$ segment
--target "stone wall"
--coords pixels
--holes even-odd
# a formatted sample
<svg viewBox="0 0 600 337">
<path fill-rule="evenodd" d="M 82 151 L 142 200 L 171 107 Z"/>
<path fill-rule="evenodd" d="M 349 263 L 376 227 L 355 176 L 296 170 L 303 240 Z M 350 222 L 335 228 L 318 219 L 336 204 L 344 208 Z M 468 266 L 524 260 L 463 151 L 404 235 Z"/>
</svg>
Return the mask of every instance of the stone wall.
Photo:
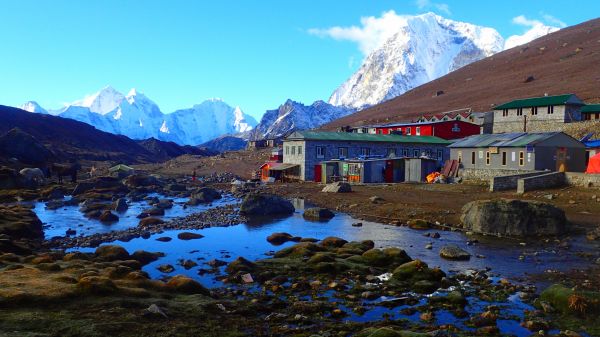
<svg viewBox="0 0 600 337">
<path fill-rule="evenodd" d="M 470 180 L 477 180 L 489 182 L 491 178 L 502 176 L 516 175 L 523 174 L 536 173 L 546 172 L 544 171 L 520 170 L 492 169 L 470 169 L 462 168 L 459 170 L 459 174 L 463 179 Z"/>
<path fill-rule="evenodd" d="M 590 174 L 575 172 L 568 172 L 565 174 L 566 182 L 570 185 L 588 187 L 596 188 L 600 188 L 600 174 Z"/>
<path fill-rule="evenodd" d="M 541 174 L 546 174 L 542 172 L 528 172 L 530 173 L 517 174 L 501 176 L 497 176 L 490 178 L 490 192 L 509 190 L 513 190 L 517 189 L 519 179 L 531 177 L 540 175 Z"/>
<path fill-rule="evenodd" d="M 562 172 L 550 172 L 552 173 L 541 174 L 529 177 L 518 179 L 517 184 L 517 193 L 522 194 L 528 191 L 540 189 L 550 188 L 564 186 L 566 183 L 565 174 Z"/>
</svg>

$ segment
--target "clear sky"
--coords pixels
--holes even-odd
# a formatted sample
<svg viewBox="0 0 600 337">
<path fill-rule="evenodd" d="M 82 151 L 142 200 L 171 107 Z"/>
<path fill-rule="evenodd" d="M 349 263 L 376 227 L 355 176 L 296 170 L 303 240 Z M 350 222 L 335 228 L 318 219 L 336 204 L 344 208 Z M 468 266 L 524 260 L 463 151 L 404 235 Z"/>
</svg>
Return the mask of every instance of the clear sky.
<svg viewBox="0 0 600 337">
<path fill-rule="evenodd" d="M 504 38 L 522 34 L 538 23 L 554 26 L 573 25 L 600 16 L 600 1 L 542 1 L 536 0 L 500 1 L 455 1 L 413 0 L 409 1 L 319 0 L 250 0 L 228 1 L 188 0 L 0 0 L 0 104 L 19 105 L 28 100 L 35 100 L 47 109 L 59 108 L 64 103 L 79 99 L 109 84 L 124 93 L 135 87 L 157 103 L 164 113 L 187 107 L 211 97 L 218 97 L 256 117 L 260 117 L 266 109 L 275 109 L 288 98 L 308 104 L 319 99 L 327 100 L 332 92 L 358 68 L 364 56 L 364 40 L 371 39 L 367 16 L 377 22 L 385 12 L 394 11 L 395 15 L 412 15 L 432 11 L 447 18 L 496 28 Z M 323 32 L 338 26 L 344 28 L 355 26 L 361 37 L 344 39 L 315 33 L 315 28 Z"/>
</svg>

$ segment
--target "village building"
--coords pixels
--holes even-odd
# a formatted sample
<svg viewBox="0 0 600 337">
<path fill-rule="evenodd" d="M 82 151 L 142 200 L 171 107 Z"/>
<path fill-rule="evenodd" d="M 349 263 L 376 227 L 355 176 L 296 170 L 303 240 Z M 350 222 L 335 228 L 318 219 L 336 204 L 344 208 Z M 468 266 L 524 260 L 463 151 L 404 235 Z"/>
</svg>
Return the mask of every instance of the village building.
<svg viewBox="0 0 600 337">
<path fill-rule="evenodd" d="M 565 123 L 576 122 L 582 120 L 581 113 L 582 107 L 586 104 L 573 94 L 566 94 L 564 95 L 538 97 L 514 100 L 494 107 L 493 128 L 493 133 L 520 132 L 526 132 L 538 130 L 546 130 L 550 129 L 561 130 Z"/>
<path fill-rule="evenodd" d="M 509 171 L 542 171 L 540 170 L 583 172 L 586 167 L 586 153 L 584 144 L 568 135 L 561 132 L 547 132 L 543 133 L 515 133 L 493 134 L 471 136 L 449 145 L 451 152 L 451 159 L 458 160 L 462 169 Z"/>
<path fill-rule="evenodd" d="M 352 159 L 397 158 L 395 157 L 414 158 L 424 157 L 434 159 L 439 167 L 449 158 L 449 150 L 447 146 L 450 142 L 438 137 L 428 136 L 383 135 L 377 134 L 341 132 L 297 131 L 288 136 L 283 142 L 283 163 L 295 165 L 286 169 L 287 176 L 296 175 L 298 180 L 320 180 L 322 167 L 321 163 L 335 159 L 345 160 Z"/>
<path fill-rule="evenodd" d="M 397 134 L 409 136 L 435 136 L 446 140 L 463 138 L 472 135 L 481 134 L 480 126 L 472 123 L 459 120 L 453 120 L 451 121 L 438 121 L 428 122 L 406 123 L 398 123 L 382 125 L 373 127 L 375 133 L 387 135 L 388 134 Z"/>
<path fill-rule="evenodd" d="M 600 104 L 589 104 L 591 105 L 586 105 L 581 108 L 582 120 L 600 120 Z"/>
</svg>

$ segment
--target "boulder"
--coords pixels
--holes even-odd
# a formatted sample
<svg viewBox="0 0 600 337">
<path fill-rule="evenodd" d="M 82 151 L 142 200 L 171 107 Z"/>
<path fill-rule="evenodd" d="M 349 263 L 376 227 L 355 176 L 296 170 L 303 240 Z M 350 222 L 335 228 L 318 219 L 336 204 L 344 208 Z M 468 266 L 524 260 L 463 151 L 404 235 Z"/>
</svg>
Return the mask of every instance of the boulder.
<svg viewBox="0 0 600 337">
<path fill-rule="evenodd" d="M 463 207 L 461 219 L 464 228 L 475 233 L 482 233 L 499 235 L 524 237 L 531 236 L 558 235 L 564 234 L 568 231 L 569 227 L 564 211 L 550 204 L 536 201 L 530 201 L 503 199 L 497 200 L 482 200 L 470 202 Z"/>
<path fill-rule="evenodd" d="M 294 238 L 291 234 L 287 233 L 273 233 L 267 237 L 267 241 L 272 244 L 275 245 L 280 245 L 286 242 L 290 241 Z"/>
<path fill-rule="evenodd" d="M 154 261 L 158 260 L 158 258 L 166 256 L 165 255 L 165 254 L 161 252 L 150 252 L 142 250 L 139 250 L 134 252 L 131 256 L 132 259 L 136 260 L 141 263 L 139 264 L 145 265 Z"/>
<path fill-rule="evenodd" d="M 94 189 L 94 183 L 90 182 L 81 182 L 77 184 L 74 189 L 71 193 L 74 196 L 78 195 L 83 194 L 93 189 Z"/>
<path fill-rule="evenodd" d="M 17 205 L 10 205 L 8 206 L 0 206 L 0 233 L 8 236 L 13 240 L 25 239 L 38 240 L 42 240 L 44 237 L 42 224 L 38 217 L 31 209 Z"/>
<path fill-rule="evenodd" d="M 351 186 L 349 183 L 343 182 L 333 182 L 335 183 L 328 184 L 323 188 L 322 192 L 339 193 L 344 193 L 351 192 L 352 190 Z"/>
<path fill-rule="evenodd" d="M 206 288 L 196 281 L 186 276 L 181 275 L 177 275 L 168 280 L 166 287 L 170 289 L 180 293 L 191 294 L 195 294 L 210 295 L 210 291 Z"/>
<path fill-rule="evenodd" d="M 183 240 L 190 240 L 203 238 L 204 236 L 200 234 L 191 232 L 182 232 L 177 235 L 178 239 Z"/>
<path fill-rule="evenodd" d="M 321 246 L 326 247 L 339 247 L 337 248 L 344 246 L 344 245 L 349 242 L 345 240 L 338 237 L 325 237 L 320 243 Z"/>
<path fill-rule="evenodd" d="M 455 245 L 447 245 L 441 248 L 439 253 L 441 257 L 450 260 L 469 260 L 471 256 L 472 255 L 459 247 Z"/>
<path fill-rule="evenodd" d="M 164 220 L 157 218 L 151 217 L 147 217 L 142 219 L 139 221 L 139 226 L 143 227 L 148 226 L 156 225 L 164 223 Z"/>
<path fill-rule="evenodd" d="M 95 255 L 99 258 L 103 260 L 109 261 L 122 260 L 129 260 L 130 256 L 128 252 L 122 247 L 118 245 L 106 245 L 98 247 L 95 251 Z"/>
<path fill-rule="evenodd" d="M 138 218 L 143 218 L 151 216 L 162 216 L 165 214 L 165 210 L 162 208 L 157 207 L 153 207 L 143 211 L 139 216 L 138 214 Z"/>
<path fill-rule="evenodd" d="M 0 189 L 16 189 L 24 187 L 25 183 L 24 178 L 19 175 L 17 171 L 14 170 L 7 167 L 0 167 Z"/>
<path fill-rule="evenodd" d="M 239 272 L 252 272 L 256 267 L 256 265 L 252 262 L 242 257 L 238 257 L 237 259 L 229 263 L 227 267 L 226 266 L 226 271 L 231 274 Z"/>
<path fill-rule="evenodd" d="M 412 229 L 421 230 L 429 229 L 431 227 L 429 222 L 423 219 L 412 219 L 407 222 L 408 227 Z"/>
<path fill-rule="evenodd" d="M 167 209 L 171 209 L 173 206 L 173 201 L 169 199 L 161 199 L 156 203 L 154 205 L 155 207 L 160 208 L 164 210 Z"/>
<path fill-rule="evenodd" d="M 162 264 L 157 267 L 158 270 L 163 273 L 170 273 L 174 271 L 175 269 L 172 265 L 168 264 Z"/>
<path fill-rule="evenodd" d="M 128 204 L 126 199 L 124 198 L 118 198 L 114 203 L 114 211 L 121 213 L 125 212 L 128 208 Z"/>
<path fill-rule="evenodd" d="M 291 202 L 278 196 L 262 194 L 250 194 L 245 197 L 240 207 L 240 213 L 244 215 L 285 215 L 292 214 L 295 210 L 295 209 Z"/>
<path fill-rule="evenodd" d="M 222 198 L 221 194 L 216 190 L 212 188 L 204 187 L 202 188 L 201 188 L 193 194 L 191 199 L 195 199 L 197 202 L 202 203 L 209 203 L 215 200 L 220 199 Z"/>
<path fill-rule="evenodd" d="M 333 212 L 325 208 L 321 208 L 316 207 L 312 208 L 309 208 L 304 211 L 303 216 L 305 219 L 314 220 L 320 220 L 318 221 L 328 220 L 334 217 L 335 215 Z"/>
<path fill-rule="evenodd" d="M 143 174 L 135 174 L 127 177 L 124 182 L 126 186 L 133 187 L 144 187 L 151 186 L 160 185 L 159 181 L 156 177 Z"/>
<path fill-rule="evenodd" d="M 187 190 L 187 188 L 185 185 L 181 184 L 170 184 L 166 186 L 166 189 L 175 192 L 183 192 Z"/>
<path fill-rule="evenodd" d="M 117 222 L 119 219 L 119 217 L 110 211 L 109 210 L 105 210 L 100 216 L 99 219 L 101 222 L 108 223 Z"/>
</svg>

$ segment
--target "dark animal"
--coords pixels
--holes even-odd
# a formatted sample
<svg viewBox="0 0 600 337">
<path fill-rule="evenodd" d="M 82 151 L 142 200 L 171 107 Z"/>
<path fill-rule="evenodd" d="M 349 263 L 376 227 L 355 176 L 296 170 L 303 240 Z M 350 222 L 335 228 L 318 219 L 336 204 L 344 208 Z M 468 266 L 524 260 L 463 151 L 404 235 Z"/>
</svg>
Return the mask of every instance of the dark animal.
<svg viewBox="0 0 600 337">
<path fill-rule="evenodd" d="M 71 182 L 76 183 L 77 181 L 77 172 L 81 169 L 81 165 L 77 163 L 72 164 L 52 164 L 50 168 L 51 174 L 56 174 L 59 183 L 63 183 L 63 176 L 71 176 Z"/>
</svg>

